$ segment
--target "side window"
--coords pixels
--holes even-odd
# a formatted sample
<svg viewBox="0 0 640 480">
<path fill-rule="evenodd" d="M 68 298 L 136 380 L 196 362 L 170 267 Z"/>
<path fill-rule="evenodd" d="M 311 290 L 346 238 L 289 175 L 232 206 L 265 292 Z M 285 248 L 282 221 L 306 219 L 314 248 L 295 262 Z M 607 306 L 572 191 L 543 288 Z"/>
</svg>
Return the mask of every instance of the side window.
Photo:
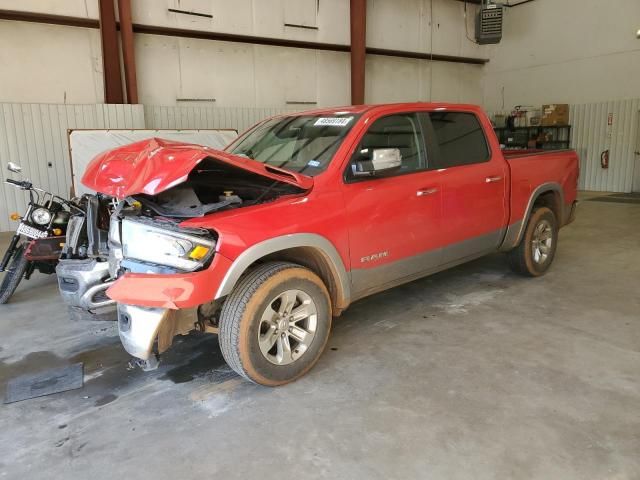
<svg viewBox="0 0 640 480">
<path fill-rule="evenodd" d="M 444 168 L 486 162 L 491 158 L 484 132 L 477 118 L 473 113 L 453 112 L 442 112 L 430 112 L 429 116 L 431 121 L 433 136 L 429 141 L 437 151 L 437 167 Z"/>
<path fill-rule="evenodd" d="M 415 114 L 398 114 L 381 118 L 373 123 L 363 137 L 357 148 L 349 168 L 348 177 L 351 178 L 351 170 L 364 151 L 371 152 L 376 149 L 396 148 L 400 151 L 402 162 L 400 169 L 395 173 L 398 175 L 415 171 L 426 169 L 426 157 L 423 145 L 420 122 Z"/>
</svg>

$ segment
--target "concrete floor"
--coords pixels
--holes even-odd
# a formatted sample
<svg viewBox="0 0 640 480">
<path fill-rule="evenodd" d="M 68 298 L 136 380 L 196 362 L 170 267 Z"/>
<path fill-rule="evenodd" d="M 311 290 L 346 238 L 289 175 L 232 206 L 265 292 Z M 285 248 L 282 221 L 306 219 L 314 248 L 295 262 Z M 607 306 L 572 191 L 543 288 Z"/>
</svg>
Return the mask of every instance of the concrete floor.
<svg viewBox="0 0 640 480">
<path fill-rule="evenodd" d="M 78 361 L 85 363 L 85 388 L 0 407 L 0 477 L 15 479 L 181 479 L 200 478 L 279 479 L 285 478 L 448 479 L 639 479 L 640 471 L 640 205 L 583 202 L 577 222 L 563 231 L 555 264 L 547 277 L 529 280 L 511 274 L 502 255 L 492 256 L 358 302 L 337 322 L 326 353 L 312 372 L 294 384 L 274 390 L 255 386 L 235 376 L 223 362 L 215 337 L 197 336 L 184 338 L 166 357 L 160 369 L 150 373 L 126 369 L 129 358 L 121 348 L 113 323 L 72 323 L 58 298 L 55 278 L 42 276 L 22 284 L 10 305 L 0 306 L 0 395 L 4 395 L 5 381 L 19 374 Z"/>
</svg>

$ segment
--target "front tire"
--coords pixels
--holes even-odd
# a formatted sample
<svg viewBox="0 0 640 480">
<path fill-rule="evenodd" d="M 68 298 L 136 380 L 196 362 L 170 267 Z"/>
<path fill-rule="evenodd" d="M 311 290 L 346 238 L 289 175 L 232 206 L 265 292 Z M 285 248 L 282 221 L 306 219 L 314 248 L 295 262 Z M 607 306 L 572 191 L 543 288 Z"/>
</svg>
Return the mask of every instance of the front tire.
<svg viewBox="0 0 640 480">
<path fill-rule="evenodd" d="M 23 277 L 29 265 L 29 261 L 25 258 L 24 253 L 25 246 L 24 244 L 17 247 L 14 251 L 5 273 L 4 277 L 0 286 L 0 304 L 6 304 L 12 296 Z"/>
<path fill-rule="evenodd" d="M 246 275 L 227 298 L 222 308 L 220 318 L 219 341 L 223 356 L 233 370 L 253 382 L 267 386 L 278 386 L 294 381 L 310 370 L 321 356 L 330 334 L 332 315 L 330 298 L 326 287 L 320 278 L 310 270 L 295 264 L 286 262 L 270 262 L 257 267 Z"/>
<path fill-rule="evenodd" d="M 518 246 L 508 253 L 510 266 L 514 272 L 527 276 L 536 277 L 544 275 L 550 267 L 554 259 L 557 247 L 558 237 L 558 226 L 556 217 L 552 210 L 546 207 L 540 207 L 533 211 L 526 228 L 523 238 Z"/>
</svg>

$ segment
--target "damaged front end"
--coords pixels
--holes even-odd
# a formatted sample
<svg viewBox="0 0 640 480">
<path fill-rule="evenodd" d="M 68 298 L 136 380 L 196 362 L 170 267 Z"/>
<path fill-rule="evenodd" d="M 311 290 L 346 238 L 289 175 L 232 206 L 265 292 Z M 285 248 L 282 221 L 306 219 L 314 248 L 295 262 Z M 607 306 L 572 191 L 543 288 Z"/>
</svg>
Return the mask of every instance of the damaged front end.
<svg viewBox="0 0 640 480">
<path fill-rule="evenodd" d="M 272 201 L 284 195 L 298 195 L 310 188 L 310 179 L 263 166 L 253 161 L 202 147 L 152 139 L 108 152 L 96 158 L 89 167 L 82 181 L 87 187 L 121 198 L 110 217 L 107 263 L 110 286 L 106 294 L 117 303 L 117 313 L 120 338 L 126 351 L 141 360 L 153 363 L 156 357 L 170 346 L 175 336 L 186 334 L 193 330 L 216 332 L 219 304 L 214 300 L 215 282 L 221 280 L 231 262 L 217 252 L 219 239 L 212 222 L 212 228 L 190 228 L 183 225 L 185 220 Z"/>
<path fill-rule="evenodd" d="M 64 244 L 56 269 L 60 294 L 69 308 L 71 317 L 77 319 L 102 320 L 115 320 L 115 302 L 106 296 L 106 290 L 114 283 L 108 268 L 108 240 L 109 218 L 115 206 L 111 198 L 101 195 L 92 195 L 87 194 L 76 200 L 82 211 L 74 212 L 69 221 Z"/>
</svg>

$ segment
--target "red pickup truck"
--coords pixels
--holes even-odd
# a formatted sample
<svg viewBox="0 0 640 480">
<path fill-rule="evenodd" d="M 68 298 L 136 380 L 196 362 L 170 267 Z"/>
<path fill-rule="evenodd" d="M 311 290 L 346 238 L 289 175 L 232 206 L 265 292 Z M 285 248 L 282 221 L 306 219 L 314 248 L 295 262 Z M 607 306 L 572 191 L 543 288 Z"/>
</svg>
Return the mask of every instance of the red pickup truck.
<svg viewBox="0 0 640 480">
<path fill-rule="evenodd" d="M 154 139 L 116 148 L 93 159 L 82 180 L 87 187 L 118 199 L 109 224 L 109 271 L 113 282 L 106 294 L 117 302 L 120 338 L 126 350 L 139 359 L 151 360 L 171 345 L 174 336 L 194 330 L 217 333 L 223 356 L 233 369 L 253 382 L 273 386 L 296 380 L 316 363 L 327 343 L 333 319 L 358 299 L 494 252 L 506 252 L 514 271 L 537 277 L 547 272 L 555 255 L 559 229 L 574 220 L 579 161 L 574 151 L 539 152 L 522 155 L 503 153 L 487 116 L 475 105 L 410 103 L 406 104 L 336 108 L 272 117 L 253 127 L 223 151 Z"/>
</svg>

